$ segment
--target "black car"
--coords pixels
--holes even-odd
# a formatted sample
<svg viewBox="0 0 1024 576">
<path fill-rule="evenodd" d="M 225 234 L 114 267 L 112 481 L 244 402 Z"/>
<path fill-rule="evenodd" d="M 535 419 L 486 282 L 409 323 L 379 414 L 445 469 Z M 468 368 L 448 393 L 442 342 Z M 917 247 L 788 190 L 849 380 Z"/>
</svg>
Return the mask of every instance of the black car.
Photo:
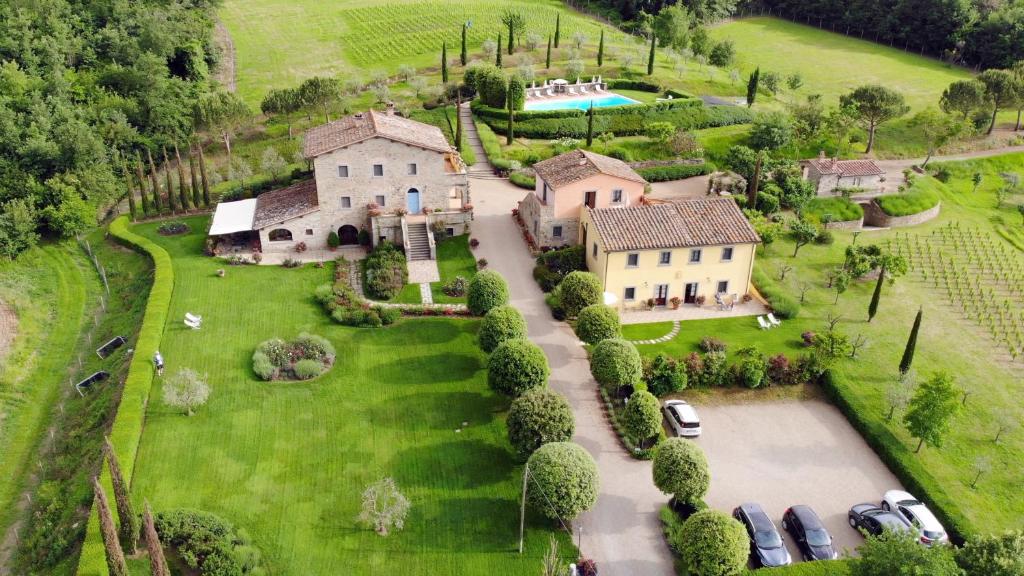
<svg viewBox="0 0 1024 576">
<path fill-rule="evenodd" d="M 789 532 L 795 541 L 805 560 L 827 560 L 836 559 L 838 555 L 832 544 L 832 537 L 824 527 L 816 513 L 807 505 L 797 505 L 789 508 L 785 511 L 782 522 L 783 529 Z"/>
<path fill-rule="evenodd" d="M 907 531 L 912 531 L 913 527 L 902 517 L 894 512 L 884 510 L 875 504 L 863 503 L 852 507 L 848 514 L 850 526 L 858 530 L 862 529 L 871 535 L 876 536 L 881 534 L 885 529 Z"/>
<path fill-rule="evenodd" d="M 751 544 L 751 555 L 759 566 L 774 567 L 790 565 L 792 561 L 791 557 L 785 546 L 782 538 L 774 524 L 758 503 L 745 503 L 734 509 L 733 516 L 746 527 Z"/>
</svg>

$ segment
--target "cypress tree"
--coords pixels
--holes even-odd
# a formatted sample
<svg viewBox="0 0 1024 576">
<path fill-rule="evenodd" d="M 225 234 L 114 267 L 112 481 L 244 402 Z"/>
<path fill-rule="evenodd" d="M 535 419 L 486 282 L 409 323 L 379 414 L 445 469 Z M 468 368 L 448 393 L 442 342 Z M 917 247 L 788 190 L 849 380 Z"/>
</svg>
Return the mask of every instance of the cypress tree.
<svg viewBox="0 0 1024 576">
<path fill-rule="evenodd" d="M 143 522 L 143 532 L 150 561 L 150 568 L 151 576 L 171 576 L 163 551 L 163 547 L 159 539 L 148 500 L 144 503 Z"/>
<path fill-rule="evenodd" d="M 587 114 L 588 118 L 587 131 L 587 147 L 591 147 L 593 140 L 594 107 L 592 100 Z"/>
<path fill-rule="evenodd" d="M 118 536 L 105 493 L 97 477 L 93 477 L 93 486 L 102 537 L 104 545 L 109 576 L 127 576 L 128 572 L 123 552 L 118 540 Z"/>
<path fill-rule="evenodd" d="M 748 107 L 751 107 L 755 103 L 759 81 L 759 67 L 757 67 L 753 73 L 749 77 L 747 89 L 747 99 Z"/>
<path fill-rule="evenodd" d="M 202 201 L 202 193 L 199 186 L 196 166 L 194 160 L 194 155 L 190 149 L 188 157 L 192 193 L 193 195 L 193 205 L 198 209 L 200 208 Z"/>
<path fill-rule="evenodd" d="M 600 68 L 603 64 L 604 38 L 604 30 L 602 27 L 600 34 L 599 45 L 597 55 L 597 64 Z"/>
<path fill-rule="evenodd" d="M 651 43 L 648 61 L 647 70 L 647 75 L 652 75 L 654 70 L 655 55 L 656 43 L 656 35 L 652 34 Z"/>
<path fill-rule="evenodd" d="M 502 37 L 500 33 L 497 38 L 496 64 L 497 67 L 502 68 Z"/>
<path fill-rule="evenodd" d="M 905 375 L 910 370 L 913 360 L 915 352 L 917 339 L 922 319 L 923 309 L 919 308 L 909 337 L 906 346 L 899 368 L 901 374 Z"/>
<path fill-rule="evenodd" d="M 549 36 L 547 46 L 546 59 L 546 63 L 545 68 L 550 70 L 551 66 L 552 39 L 550 35 Z"/>
<path fill-rule="evenodd" d="M 118 512 L 119 524 L 119 539 L 122 549 L 134 552 L 138 545 L 139 531 L 138 520 L 133 510 L 130 499 L 129 491 L 120 467 L 119 462 L 109 437 L 104 437 L 103 451 L 107 462 L 115 498 L 115 504 Z"/>
<path fill-rule="evenodd" d="M 447 61 L 446 42 L 443 42 L 442 46 L 441 65 L 442 82 L 446 84 L 448 81 L 448 68 Z"/>
<path fill-rule="evenodd" d="M 137 209 L 135 201 L 135 193 L 131 178 L 131 174 L 123 160 L 122 161 L 122 169 L 127 188 L 127 195 L 131 217 L 133 221 L 137 218 Z"/>
<path fill-rule="evenodd" d="M 150 169 L 149 176 L 153 193 L 153 203 L 155 212 L 158 216 L 161 212 L 161 208 L 160 189 L 156 173 L 156 169 L 151 152 L 147 147 L 147 157 Z"/>
<path fill-rule="evenodd" d="M 506 99 L 506 103 L 508 115 L 506 144 L 511 145 L 514 138 L 514 114 L 515 112 L 513 104 L 513 99 L 510 94 Z"/>
<path fill-rule="evenodd" d="M 461 92 L 457 92 L 457 114 L 456 125 L 455 142 L 456 150 L 461 153 L 462 151 L 462 136 L 463 129 L 461 117 Z"/>
<path fill-rule="evenodd" d="M 466 66 L 468 60 L 467 53 L 467 24 L 463 23 L 462 29 L 461 42 L 460 61 L 462 66 Z"/>
<path fill-rule="evenodd" d="M 560 37 L 560 12 L 556 16 L 556 24 L 554 38 L 554 47 L 558 49 Z"/>
<path fill-rule="evenodd" d="M 190 195 L 178 146 L 175 142 L 174 147 L 176 160 L 176 164 L 178 175 L 178 182 L 181 205 L 183 210 L 187 212 L 189 209 Z"/>
<path fill-rule="evenodd" d="M 886 269 L 883 264 L 880 271 L 869 306 L 869 311 L 868 309 L 869 317 L 868 322 L 870 323 L 877 312 L 883 283 L 885 278 Z"/>
<path fill-rule="evenodd" d="M 211 203 L 209 184 L 205 163 L 205 159 L 201 143 L 197 143 L 196 147 L 199 155 L 199 163 L 203 192 L 203 201 L 204 207 L 209 208 Z"/>
<path fill-rule="evenodd" d="M 753 209 L 756 209 L 756 205 L 758 194 L 763 161 L 762 153 L 759 151 L 756 159 L 754 173 L 752 181 L 748 184 L 748 194 L 747 205 Z"/>
<path fill-rule="evenodd" d="M 140 154 L 136 151 L 136 178 L 138 182 L 142 204 L 142 209 L 144 214 L 149 214 L 150 212 L 149 198 L 147 197 L 146 180 Z"/>
<path fill-rule="evenodd" d="M 163 147 L 163 169 L 165 176 L 168 199 L 168 204 L 172 213 L 177 212 L 178 208 L 172 181 L 170 161 L 165 147 Z"/>
</svg>

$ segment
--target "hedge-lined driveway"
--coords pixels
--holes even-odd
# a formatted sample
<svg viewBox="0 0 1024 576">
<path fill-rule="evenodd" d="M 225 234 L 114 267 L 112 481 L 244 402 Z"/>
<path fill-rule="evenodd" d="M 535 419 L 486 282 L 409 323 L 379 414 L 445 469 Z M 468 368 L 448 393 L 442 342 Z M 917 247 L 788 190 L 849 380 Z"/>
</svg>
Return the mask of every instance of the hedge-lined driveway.
<svg viewBox="0 0 1024 576">
<path fill-rule="evenodd" d="M 737 405 L 697 406 L 702 422 L 702 436 L 698 441 L 706 453 L 711 468 L 712 480 L 707 502 L 711 507 L 727 512 L 743 502 L 759 502 L 780 529 L 783 511 L 792 504 L 808 504 L 817 512 L 832 535 L 838 551 L 853 550 L 864 539 L 847 524 L 847 513 L 851 505 L 862 502 L 880 502 L 883 493 L 890 489 L 903 489 L 899 482 L 838 409 L 822 399 L 761 402 Z M 795 561 L 801 557 L 788 535 L 784 535 Z"/>
</svg>

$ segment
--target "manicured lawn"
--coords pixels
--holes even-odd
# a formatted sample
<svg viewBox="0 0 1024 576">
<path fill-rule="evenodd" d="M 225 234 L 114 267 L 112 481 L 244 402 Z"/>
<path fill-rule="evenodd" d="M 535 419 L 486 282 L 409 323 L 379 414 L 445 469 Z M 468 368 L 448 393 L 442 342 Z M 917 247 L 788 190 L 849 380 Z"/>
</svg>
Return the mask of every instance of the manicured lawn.
<svg viewBox="0 0 1024 576">
<path fill-rule="evenodd" d="M 736 351 L 745 346 L 755 345 L 761 352 L 770 355 L 784 353 L 790 356 L 798 355 L 803 349 L 800 333 L 813 323 L 803 318 L 783 321 L 783 326 L 766 331 L 759 328 L 755 316 L 746 317 L 699 320 L 682 322 L 680 332 L 674 339 L 663 343 L 637 346 L 643 356 L 652 357 L 660 352 L 676 357 L 682 357 L 692 352 L 700 352 L 699 344 L 704 337 L 715 337 L 723 341 L 728 345 L 727 354 L 732 360 Z M 661 323 L 623 326 L 623 336 L 631 340 L 656 338 L 666 335 L 671 328 L 671 323 Z"/>
<path fill-rule="evenodd" d="M 186 365 L 208 375 L 212 390 L 209 403 L 191 418 L 170 411 L 162 405 L 158 381 L 152 395 L 132 488 L 134 499 L 149 498 L 156 510 L 187 506 L 215 512 L 248 531 L 263 553 L 268 573 L 279 574 L 352 574 L 535 574 L 547 545 L 549 524 L 529 518 L 525 553 L 516 554 L 521 467 L 514 462 L 505 435 L 504 414 L 508 401 L 491 393 L 486 384 L 484 360 L 474 341 L 479 321 L 441 318 L 406 320 L 386 329 L 353 329 L 332 324 L 310 297 L 315 286 L 328 280 L 331 268 L 228 267 L 225 279 L 214 274 L 225 265 L 201 255 L 205 219 L 195 217 L 193 229 L 201 232 L 170 239 L 155 234 L 153 224 L 135 229 L 165 247 L 174 261 L 176 282 L 168 324 L 161 347 L 169 374 Z M 330 338 L 339 355 L 331 372 L 305 383 L 267 383 L 255 380 L 248 362 L 255 344 L 272 336 L 292 337 L 305 330 Z M 361 492 L 370 482 L 391 475 L 413 503 L 405 530 L 383 538 L 356 525 Z M 204 316 L 202 331 L 191 331 L 178 324 L 186 310 Z"/>
</svg>

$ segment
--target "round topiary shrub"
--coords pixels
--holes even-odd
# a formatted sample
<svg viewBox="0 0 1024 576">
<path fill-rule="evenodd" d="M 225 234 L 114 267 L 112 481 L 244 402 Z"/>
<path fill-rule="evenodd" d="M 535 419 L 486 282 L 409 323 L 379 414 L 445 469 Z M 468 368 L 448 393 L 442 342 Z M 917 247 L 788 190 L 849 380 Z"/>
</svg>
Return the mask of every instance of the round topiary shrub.
<svg viewBox="0 0 1024 576">
<path fill-rule="evenodd" d="M 661 415 L 659 402 L 655 396 L 646 390 L 638 390 L 630 396 L 621 417 L 625 433 L 641 448 L 647 447 L 650 440 L 657 437 L 661 431 Z"/>
<path fill-rule="evenodd" d="M 579 313 L 575 328 L 577 336 L 584 342 L 593 345 L 607 339 L 620 337 L 620 323 L 618 313 L 614 308 L 601 304 L 593 304 L 582 309 Z"/>
<path fill-rule="evenodd" d="M 257 376 L 266 381 L 272 380 L 277 370 L 276 366 L 273 365 L 267 355 L 260 351 L 256 351 L 252 356 L 253 370 Z"/>
<path fill-rule="evenodd" d="M 708 463 L 703 451 L 697 444 L 682 438 L 674 437 L 666 440 L 658 446 L 653 459 L 653 479 L 655 484 L 663 493 L 672 495 L 679 502 L 691 504 L 701 501 L 708 491 L 710 484 L 710 473 Z"/>
<path fill-rule="evenodd" d="M 296 362 L 292 368 L 292 370 L 296 378 L 300 380 L 306 380 L 320 375 L 324 369 L 322 362 L 310 359 L 306 359 Z"/>
<path fill-rule="evenodd" d="M 550 371 L 547 360 L 542 350 L 536 345 L 526 339 L 512 339 L 503 342 L 497 346 L 488 360 L 488 384 L 494 390 L 502 394 L 515 398 L 532 389 L 546 386 Z"/>
<path fill-rule="evenodd" d="M 490 354 L 500 343 L 507 340 L 526 337 L 527 333 L 526 321 L 518 310 L 508 305 L 502 305 L 490 309 L 484 317 L 478 336 L 481 349 Z"/>
<path fill-rule="evenodd" d="M 580 446 L 569 442 L 552 442 L 542 446 L 531 455 L 527 464 L 531 481 L 527 490 L 527 499 L 532 507 L 545 517 L 552 519 L 572 519 L 593 506 L 597 498 L 599 487 L 599 479 L 596 463 L 590 454 Z"/>
<path fill-rule="evenodd" d="M 467 306 L 472 314 L 482 316 L 495 307 L 507 304 L 509 299 L 509 293 L 506 281 L 499 273 L 489 270 L 483 270 L 475 275 L 469 282 L 467 290 Z"/>
<path fill-rule="evenodd" d="M 590 365 L 592 375 L 599 384 L 609 386 L 633 385 L 642 378 L 642 366 L 639 353 L 633 344 L 623 339 L 607 339 L 598 343 L 592 351 Z"/>
<path fill-rule="evenodd" d="M 592 305 L 602 303 L 602 289 L 600 281 L 597 276 L 589 272 L 573 271 L 568 274 L 559 284 L 557 288 L 561 307 L 568 317 L 576 317 L 583 308 Z"/>
<path fill-rule="evenodd" d="M 542 445 L 552 442 L 567 442 L 572 438 L 575 428 L 574 416 L 566 399 L 560 394 L 547 388 L 539 388 L 528 391 L 513 401 L 507 419 L 508 435 L 510 442 L 520 458 L 526 459 Z"/>
<path fill-rule="evenodd" d="M 749 551 L 749 543 L 746 531 L 740 523 L 727 514 L 716 510 L 706 509 L 696 513 L 686 520 L 676 533 L 672 545 L 680 555 L 681 572 L 696 576 L 735 576 L 745 572 Z"/>
</svg>

